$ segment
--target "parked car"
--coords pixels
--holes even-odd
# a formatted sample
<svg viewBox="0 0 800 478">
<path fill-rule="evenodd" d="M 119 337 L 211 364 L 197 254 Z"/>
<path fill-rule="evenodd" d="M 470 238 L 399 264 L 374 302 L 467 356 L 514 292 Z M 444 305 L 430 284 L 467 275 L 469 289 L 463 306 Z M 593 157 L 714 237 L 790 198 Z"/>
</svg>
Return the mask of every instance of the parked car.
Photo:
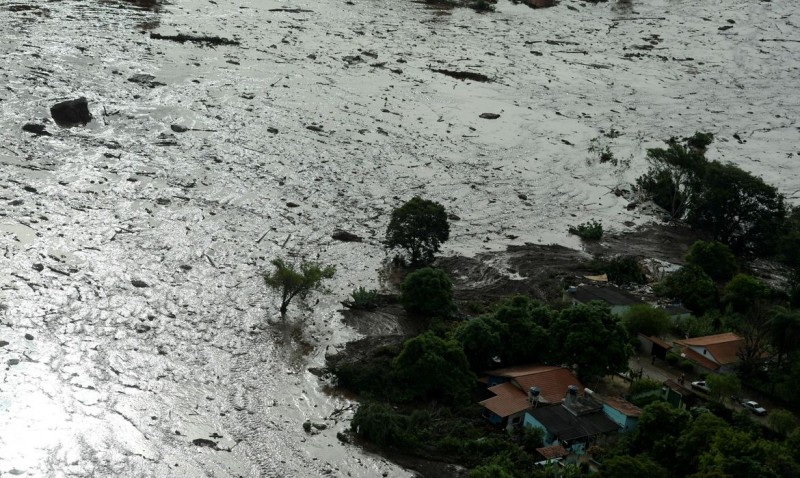
<svg viewBox="0 0 800 478">
<path fill-rule="evenodd" d="M 766 415 L 767 413 L 766 409 L 765 409 L 755 401 L 745 399 L 742 403 L 743 407 L 749 410 L 753 413 L 760 416 Z"/>
<path fill-rule="evenodd" d="M 707 385 L 705 381 L 694 381 L 696 382 L 691 382 L 691 388 L 697 390 L 702 391 L 706 393 L 710 393 L 710 389 Z"/>
</svg>

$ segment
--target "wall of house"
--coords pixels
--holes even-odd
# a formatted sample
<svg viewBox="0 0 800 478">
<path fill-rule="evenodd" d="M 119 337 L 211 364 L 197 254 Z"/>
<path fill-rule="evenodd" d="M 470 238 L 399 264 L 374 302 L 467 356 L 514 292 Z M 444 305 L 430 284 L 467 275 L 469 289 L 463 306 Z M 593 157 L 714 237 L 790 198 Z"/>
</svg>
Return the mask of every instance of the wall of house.
<svg viewBox="0 0 800 478">
<path fill-rule="evenodd" d="M 622 315 L 630 309 L 630 305 L 616 305 L 611 307 L 611 313 L 615 315 L 620 316 Z"/>
<path fill-rule="evenodd" d="M 523 424 L 525 427 L 538 428 L 544 431 L 544 436 L 543 438 L 544 446 L 549 446 L 557 443 L 557 441 L 553 435 L 549 433 L 546 427 L 537 420 L 531 415 L 525 412 Z"/>
<path fill-rule="evenodd" d="M 627 416 L 621 412 L 610 406 L 606 404 L 603 404 L 603 411 L 607 417 L 622 427 L 621 431 L 629 431 L 634 429 L 636 424 L 636 420 L 632 420 Z"/>
</svg>

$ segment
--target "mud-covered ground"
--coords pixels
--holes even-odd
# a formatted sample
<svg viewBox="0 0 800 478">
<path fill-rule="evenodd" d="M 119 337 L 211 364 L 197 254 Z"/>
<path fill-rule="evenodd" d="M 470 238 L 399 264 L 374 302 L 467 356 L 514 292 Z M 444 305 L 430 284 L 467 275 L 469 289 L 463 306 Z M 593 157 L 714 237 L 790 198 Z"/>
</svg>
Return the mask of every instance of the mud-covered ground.
<svg viewBox="0 0 800 478">
<path fill-rule="evenodd" d="M 334 438 L 346 425 L 348 399 L 326 393 L 307 368 L 322 365 L 324 354 L 359 334 L 341 321 L 340 303 L 357 285 L 378 289 L 384 254 L 379 243 L 391 209 L 416 193 L 441 202 L 457 217 L 444 255 L 468 255 L 537 243 L 580 247 L 566 226 L 599 217 L 607 228 L 621 232 L 651 220 L 651 213 L 625 208 L 635 197 L 615 194 L 645 169 L 644 150 L 669 136 L 709 129 L 718 136 L 709 157 L 735 162 L 778 186 L 795 204 L 800 198 L 797 115 L 798 15 L 794 2 L 646 0 L 591 5 L 568 0 L 553 8 L 536 10 L 501 0 L 492 15 L 394 0 L 234 1 L 182 0 L 156 2 L 0 0 L 0 303 L 0 474 L 58 477 L 75 476 L 409 476 L 409 472 Z M 330 295 L 312 297 L 312 308 L 293 308 L 285 324 L 276 317 L 276 297 L 265 289 L 259 275 L 277 255 L 318 259 L 339 269 Z M 49 119 L 48 108 L 60 100 L 86 96 L 95 119 L 85 127 L 61 129 Z M 150 33 L 218 36 L 238 41 L 238 45 L 208 45 L 151 38 Z M 459 80 L 433 70 L 470 71 L 488 76 L 492 81 Z M 329 237 L 339 227 L 363 236 L 363 243 L 338 243 Z M 618 164 L 599 163 L 590 145 L 612 148 Z M 34 136 L 21 130 L 24 123 L 42 124 L 52 136 Z M 329 426 L 312 436 L 301 429 L 307 419 Z"/>
</svg>

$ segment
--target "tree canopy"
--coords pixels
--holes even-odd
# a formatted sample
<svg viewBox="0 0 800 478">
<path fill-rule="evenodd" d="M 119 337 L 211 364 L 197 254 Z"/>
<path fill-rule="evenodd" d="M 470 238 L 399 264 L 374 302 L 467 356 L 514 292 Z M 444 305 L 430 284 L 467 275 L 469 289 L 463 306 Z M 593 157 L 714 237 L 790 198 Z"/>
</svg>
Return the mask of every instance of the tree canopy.
<svg viewBox="0 0 800 478">
<path fill-rule="evenodd" d="M 701 268 L 707 275 L 716 281 L 726 281 L 731 279 L 738 271 L 738 266 L 736 258 L 728 246 L 716 241 L 696 241 L 690 248 L 686 257 L 686 261 Z"/>
<path fill-rule="evenodd" d="M 627 310 L 621 317 L 622 322 L 631 338 L 635 338 L 640 333 L 649 336 L 661 336 L 669 330 L 670 324 L 669 316 L 665 310 L 660 308 L 656 308 L 646 304 L 634 306 Z"/>
<path fill-rule="evenodd" d="M 317 263 L 302 261 L 298 271 L 295 265 L 287 263 L 282 259 L 278 258 L 271 261 L 275 269 L 272 273 L 264 273 L 263 277 L 266 285 L 281 294 L 280 314 L 285 314 L 292 299 L 297 296 L 304 300 L 311 291 L 322 289 L 322 280 L 332 278 L 336 269 L 332 266 L 323 266 Z"/>
<path fill-rule="evenodd" d="M 623 372 L 628 369 L 628 359 L 631 353 L 628 334 L 616 317 L 612 315 L 608 306 L 598 302 L 592 302 L 563 309 L 553 321 L 549 330 L 552 343 L 552 354 L 564 363 L 574 365 L 580 378 L 585 382 L 612 373 Z"/>
<path fill-rule="evenodd" d="M 406 399 L 436 399 L 451 403 L 463 403 L 469 399 L 476 382 L 476 377 L 470 370 L 468 361 L 459 343 L 454 340 L 440 338 L 431 332 L 427 332 L 405 342 L 402 350 L 393 362 L 393 368 L 397 377 L 403 384 L 402 389 Z"/>
<path fill-rule="evenodd" d="M 411 264 L 426 264 L 432 262 L 435 254 L 439 249 L 441 244 L 449 239 L 449 225 L 445 208 L 441 204 L 415 196 L 410 200 L 393 211 L 386 233 L 386 245 L 390 248 L 398 247 L 404 249 L 409 253 Z"/>
<path fill-rule="evenodd" d="M 712 279 L 699 267 L 693 264 L 688 264 L 670 274 L 659 284 L 658 291 L 660 295 L 679 300 L 686 307 L 697 315 L 701 315 L 705 312 L 716 307 L 718 302 L 718 295 L 716 287 Z"/>
<path fill-rule="evenodd" d="M 455 311 L 453 300 L 452 284 L 446 273 L 440 269 L 424 268 L 411 273 L 406 277 L 401 286 L 401 303 L 408 313 L 434 318 L 449 318 Z"/>
</svg>

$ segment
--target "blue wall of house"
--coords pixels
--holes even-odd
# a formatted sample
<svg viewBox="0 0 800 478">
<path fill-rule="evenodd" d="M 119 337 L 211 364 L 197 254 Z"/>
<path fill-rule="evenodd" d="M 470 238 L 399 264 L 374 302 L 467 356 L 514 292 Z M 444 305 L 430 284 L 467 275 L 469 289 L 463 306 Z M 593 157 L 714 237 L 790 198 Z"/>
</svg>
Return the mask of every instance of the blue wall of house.
<svg viewBox="0 0 800 478">
<path fill-rule="evenodd" d="M 638 418 L 629 417 L 617 410 L 607 404 L 603 404 L 603 412 L 613 421 L 622 427 L 621 431 L 631 431 L 635 429 L 638 423 Z"/>
<path fill-rule="evenodd" d="M 544 446 L 549 446 L 557 443 L 557 441 L 553 435 L 548 432 L 547 428 L 533 417 L 533 416 L 526 412 L 524 416 L 523 425 L 525 427 L 538 428 L 544 431 L 544 436 L 543 438 Z"/>
</svg>

